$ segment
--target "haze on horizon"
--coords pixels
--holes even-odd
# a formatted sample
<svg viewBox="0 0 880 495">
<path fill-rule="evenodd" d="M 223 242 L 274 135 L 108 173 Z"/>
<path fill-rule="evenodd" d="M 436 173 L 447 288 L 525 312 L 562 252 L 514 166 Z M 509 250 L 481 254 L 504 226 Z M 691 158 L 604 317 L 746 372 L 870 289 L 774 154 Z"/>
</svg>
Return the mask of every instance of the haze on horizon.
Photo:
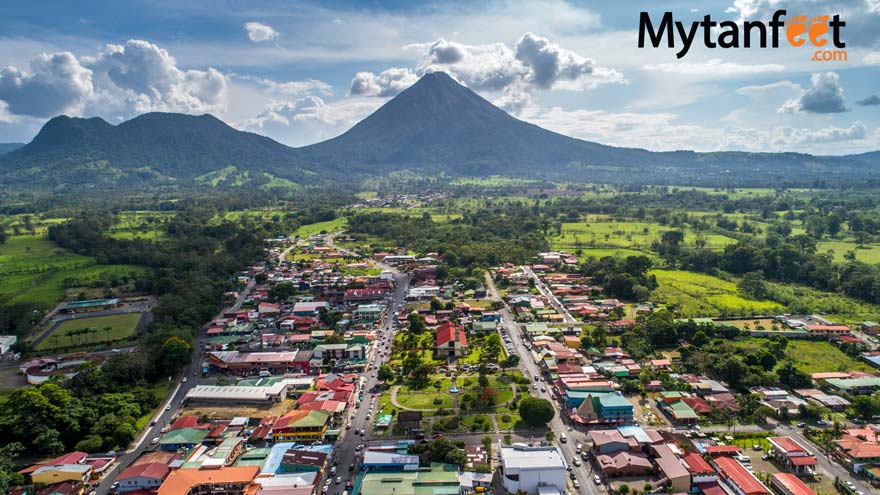
<svg viewBox="0 0 880 495">
<path fill-rule="evenodd" d="M 879 14 L 866 0 L 837 5 L 833 2 L 737 0 L 669 4 L 650 12 L 656 16 L 669 9 L 679 20 L 690 21 L 711 13 L 713 19 L 766 18 L 768 12 L 782 7 L 792 12 L 839 13 L 848 21 L 844 34 L 849 54 L 847 63 L 812 63 L 805 52 L 792 50 L 711 50 L 695 46 L 685 58 L 676 60 L 673 49 L 639 49 L 636 45 L 640 3 L 565 2 L 560 0 L 492 1 L 475 6 L 463 1 L 412 6 L 405 2 L 365 3 L 345 0 L 328 5 L 305 2 L 256 1 L 246 8 L 203 1 L 161 2 L 102 2 L 88 9 L 59 0 L 37 7 L 21 2 L 3 4 L 0 16 L 0 142 L 28 142 L 53 115 L 99 116 L 115 124 L 145 112 L 211 113 L 239 129 L 263 134 L 291 146 L 310 144 L 339 135 L 428 72 L 441 70 L 518 118 L 570 136 L 606 144 L 660 150 L 691 149 L 695 150 L 794 151 L 824 155 L 855 153 L 880 149 L 880 91 Z"/>
</svg>

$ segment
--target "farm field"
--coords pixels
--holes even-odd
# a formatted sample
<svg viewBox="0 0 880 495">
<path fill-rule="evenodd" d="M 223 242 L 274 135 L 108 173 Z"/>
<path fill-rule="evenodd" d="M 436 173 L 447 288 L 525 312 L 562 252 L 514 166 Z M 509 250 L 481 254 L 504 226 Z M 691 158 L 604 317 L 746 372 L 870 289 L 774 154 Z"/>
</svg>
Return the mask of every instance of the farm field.
<svg viewBox="0 0 880 495">
<path fill-rule="evenodd" d="M 684 317 L 717 316 L 741 316 L 775 314 L 783 311 L 783 305 L 772 301 L 761 301 L 746 299 L 738 295 L 736 284 L 713 276 L 678 270 L 651 270 L 650 274 L 656 277 L 659 285 L 652 295 L 652 300 L 663 303 L 675 309 Z"/>
<path fill-rule="evenodd" d="M 37 346 L 37 350 L 45 351 L 60 347 L 81 346 L 89 347 L 90 343 L 121 340 L 133 335 L 141 318 L 141 313 L 122 314 L 92 317 L 87 317 L 65 320 L 56 327 L 48 337 Z M 84 330 L 93 330 L 90 332 L 79 332 Z"/>
</svg>

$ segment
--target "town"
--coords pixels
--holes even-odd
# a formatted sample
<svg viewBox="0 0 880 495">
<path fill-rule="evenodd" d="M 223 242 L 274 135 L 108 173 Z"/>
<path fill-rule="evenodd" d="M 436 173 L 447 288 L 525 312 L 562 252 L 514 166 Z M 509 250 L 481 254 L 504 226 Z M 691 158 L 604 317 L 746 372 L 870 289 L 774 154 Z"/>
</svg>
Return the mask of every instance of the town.
<svg viewBox="0 0 880 495">
<path fill-rule="evenodd" d="M 438 253 L 356 252 L 357 237 L 343 232 L 265 239 L 265 258 L 237 276 L 238 291 L 223 294 L 229 306 L 204 326 L 195 340 L 196 352 L 167 397 L 126 452 L 94 453 L 74 450 L 19 471 L 44 494 L 190 495 L 199 493 L 312 495 L 320 493 L 369 495 L 435 493 L 621 494 L 644 493 L 768 494 L 867 493 L 880 479 L 880 428 L 871 417 L 839 419 L 855 399 L 880 390 L 880 351 L 875 351 L 880 325 L 866 320 L 851 327 L 817 314 L 673 319 L 662 303 L 629 303 L 609 297 L 594 277 L 579 273 L 577 255 L 564 251 L 536 252 L 530 265 L 505 263 L 486 271 L 482 280 L 465 284 L 448 274 Z M 829 372 L 778 371 L 780 386 L 752 385 L 695 363 L 700 352 L 710 353 L 713 340 L 735 337 L 757 343 L 752 357 L 761 366 L 795 342 L 828 347 L 857 346 L 862 366 Z M 56 355 L 19 362 L 19 371 L 35 386 L 57 377 L 74 378 L 83 363 L 102 364 L 107 352 Z M 666 350 L 636 356 L 625 350 L 621 338 L 660 318 L 675 343 Z M 58 313 L 84 321 L 116 312 L 148 311 L 137 301 L 106 299 L 67 302 Z"/>
</svg>

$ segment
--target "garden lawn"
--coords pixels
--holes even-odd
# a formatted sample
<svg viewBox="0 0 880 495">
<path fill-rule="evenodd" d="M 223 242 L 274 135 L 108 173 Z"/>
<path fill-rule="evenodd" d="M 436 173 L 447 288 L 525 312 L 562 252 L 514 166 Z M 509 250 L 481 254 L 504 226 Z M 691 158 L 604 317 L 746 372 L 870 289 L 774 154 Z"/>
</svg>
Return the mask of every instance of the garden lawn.
<svg viewBox="0 0 880 495">
<path fill-rule="evenodd" d="M 419 392 L 403 393 L 399 391 L 397 395 L 397 402 L 402 406 L 412 409 L 434 410 L 442 408 L 453 408 L 453 400 L 451 395 L 447 393 L 427 392 Z M 434 403 L 435 399 L 440 399 L 439 404 Z"/>
</svg>

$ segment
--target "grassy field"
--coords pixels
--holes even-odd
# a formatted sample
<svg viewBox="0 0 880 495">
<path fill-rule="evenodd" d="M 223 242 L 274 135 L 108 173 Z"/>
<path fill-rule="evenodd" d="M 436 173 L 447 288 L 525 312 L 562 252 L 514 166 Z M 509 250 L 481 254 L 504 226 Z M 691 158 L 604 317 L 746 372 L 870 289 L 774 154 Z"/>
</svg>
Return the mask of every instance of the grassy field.
<svg viewBox="0 0 880 495">
<path fill-rule="evenodd" d="M 817 244 L 817 251 L 822 253 L 833 250 L 834 262 L 846 262 L 845 254 L 850 251 L 854 252 L 858 261 L 874 264 L 880 263 L 880 244 L 867 244 L 861 248 L 854 242 L 838 241 L 822 241 Z"/>
<path fill-rule="evenodd" d="M 684 271 L 670 270 L 653 270 L 649 273 L 656 276 L 659 286 L 652 295 L 652 299 L 674 307 L 683 317 L 714 316 L 741 316 L 775 314 L 783 311 L 783 306 L 773 301 L 761 301 L 745 299 L 737 294 L 736 284 L 713 276 Z"/>
<path fill-rule="evenodd" d="M 295 234 L 300 237 L 306 237 L 324 232 L 329 233 L 344 230 L 347 226 L 347 219 L 344 217 L 339 217 L 334 220 L 301 226 L 296 232 Z"/>
<path fill-rule="evenodd" d="M 59 347 L 77 346 L 81 345 L 88 346 L 90 342 L 115 341 L 124 339 L 134 334 L 141 316 L 138 312 L 129 314 L 123 314 L 93 317 L 85 317 L 64 321 L 55 328 L 50 336 L 41 342 L 36 350 L 47 351 Z M 94 332 L 76 335 L 77 330 L 94 329 Z"/>
<path fill-rule="evenodd" d="M 111 237 L 119 239 L 136 239 L 155 240 L 159 241 L 165 239 L 164 222 L 173 217 L 174 212 L 138 210 L 124 211 L 117 214 L 114 219 L 114 223 L 107 233 Z"/>
<path fill-rule="evenodd" d="M 0 246 L 0 301 L 8 303 L 30 303 L 44 309 L 49 309 L 63 299 L 66 294 L 90 293 L 102 288 L 100 282 L 115 279 L 123 285 L 123 279 L 127 279 L 127 284 L 131 284 L 133 278 L 143 273 L 144 268 L 127 265 L 97 265 L 93 258 L 77 255 L 59 247 L 44 237 L 25 235 L 10 237 L 6 243 Z"/>
<path fill-rule="evenodd" d="M 814 341 L 790 339 L 785 351 L 785 356 L 792 361 L 795 366 L 802 371 L 809 373 L 840 371 L 851 371 L 858 370 L 871 372 L 873 370 L 867 364 L 844 353 L 835 345 L 826 341 Z M 752 349 L 767 348 L 768 340 L 761 338 L 748 338 L 736 341 L 737 347 L 744 349 Z"/>
<path fill-rule="evenodd" d="M 592 221 L 562 224 L 562 231 L 560 235 L 550 235 L 550 241 L 553 248 L 571 251 L 578 249 L 613 248 L 646 251 L 650 250 L 651 244 L 660 238 L 663 232 L 675 230 L 675 229 L 651 222 L 629 221 L 619 221 L 601 218 L 596 221 Z M 710 249 L 721 249 L 726 245 L 736 243 L 735 239 L 718 234 L 706 232 L 699 233 L 689 229 L 685 229 L 685 244 L 693 246 L 699 243 Z"/>
<path fill-rule="evenodd" d="M 453 405 L 453 399 L 451 395 L 445 392 L 429 392 L 427 388 L 424 392 L 402 393 L 398 393 L 397 398 L 397 402 L 402 406 L 413 409 L 421 409 L 425 410 L 430 409 L 451 408 Z M 439 399 L 439 404 L 434 402 Z"/>
</svg>

